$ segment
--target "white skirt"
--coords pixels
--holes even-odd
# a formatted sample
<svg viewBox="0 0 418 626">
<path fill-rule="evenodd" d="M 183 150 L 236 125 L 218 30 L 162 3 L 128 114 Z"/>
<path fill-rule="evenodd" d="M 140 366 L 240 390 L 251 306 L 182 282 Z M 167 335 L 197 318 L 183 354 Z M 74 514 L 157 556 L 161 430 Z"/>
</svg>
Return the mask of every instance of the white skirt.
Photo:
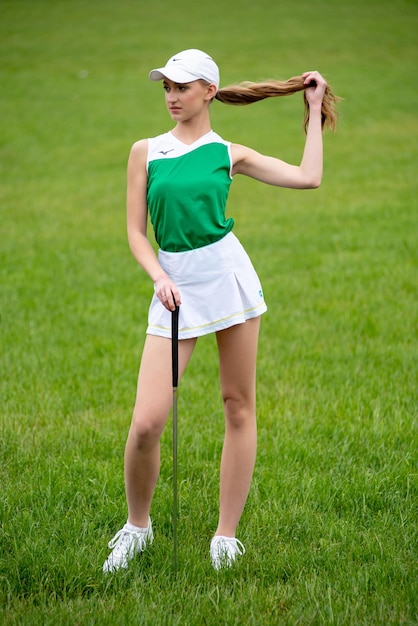
<svg viewBox="0 0 418 626">
<path fill-rule="evenodd" d="M 221 330 L 237 324 L 243 323 L 248 319 L 259 316 L 267 310 L 260 281 L 244 248 L 233 233 L 229 233 L 218 242 L 193 250 L 175 253 L 159 250 L 158 257 L 161 266 L 177 286 L 181 296 L 181 303 L 179 311 L 179 339 L 193 338 Z M 171 338 L 171 314 L 154 294 L 149 310 L 147 334 Z"/>
</svg>

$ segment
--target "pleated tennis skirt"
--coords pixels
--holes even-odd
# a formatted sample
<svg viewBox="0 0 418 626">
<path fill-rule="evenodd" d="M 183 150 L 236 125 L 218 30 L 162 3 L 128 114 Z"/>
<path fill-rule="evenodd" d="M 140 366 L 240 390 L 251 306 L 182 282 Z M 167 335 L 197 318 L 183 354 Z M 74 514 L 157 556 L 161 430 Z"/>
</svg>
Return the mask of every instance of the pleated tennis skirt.
<svg viewBox="0 0 418 626">
<path fill-rule="evenodd" d="M 194 250 L 174 253 L 159 250 L 158 256 L 159 262 L 164 270 L 178 287 L 181 297 L 181 303 L 179 311 L 179 339 L 194 338 L 228 328 L 234 325 L 243 323 L 248 319 L 259 316 L 267 310 L 260 281 L 248 255 L 236 236 L 231 232 L 219 241 Z M 154 294 L 149 309 L 147 334 L 171 338 L 171 314 Z"/>
</svg>

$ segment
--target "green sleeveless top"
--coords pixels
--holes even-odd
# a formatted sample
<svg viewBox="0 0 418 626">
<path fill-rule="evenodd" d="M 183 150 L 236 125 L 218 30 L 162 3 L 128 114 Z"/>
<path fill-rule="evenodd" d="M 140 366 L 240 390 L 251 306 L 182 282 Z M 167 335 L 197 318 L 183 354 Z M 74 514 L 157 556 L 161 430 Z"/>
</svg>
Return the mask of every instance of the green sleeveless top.
<svg viewBox="0 0 418 626">
<path fill-rule="evenodd" d="M 169 132 L 148 140 L 147 168 L 148 172 L 147 195 L 147 204 L 157 243 L 161 249 L 170 252 L 180 252 L 195 249 L 218 241 L 231 231 L 235 220 L 225 217 L 225 211 L 230 185 L 232 181 L 231 168 L 230 144 L 211 131 L 191 145 L 184 144 Z"/>
</svg>

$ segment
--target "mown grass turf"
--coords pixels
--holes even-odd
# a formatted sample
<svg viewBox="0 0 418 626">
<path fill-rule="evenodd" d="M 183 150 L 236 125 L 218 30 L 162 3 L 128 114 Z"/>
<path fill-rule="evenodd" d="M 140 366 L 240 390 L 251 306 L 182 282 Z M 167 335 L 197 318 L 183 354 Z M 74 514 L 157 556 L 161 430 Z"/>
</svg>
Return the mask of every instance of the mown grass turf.
<svg viewBox="0 0 418 626">
<path fill-rule="evenodd" d="M 347 624 L 415 624 L 417 620 L 417 279 L 416 122 L 417 10 L 415 2 L 357 1 L 272 3 L 268 0 L 200 3 L 180 2 L 4 0 L 1 4 L 0 39 L 2 97 L 0 101 L 1 303 L 1 535 L 0 568 L 1 620 L 5 625 L 106 624 Z M 148 71 L 182 48 L 195 46 L 212 52 L 221 67 L 222 84 L 276 76 L 282 78 L 313 68 L 320 69 L 343 100 L 338 134 L 325 136 L 325 174 L 322 188 L 313 192 L 278 191 L 244 179 L 234 181 L 229 206 L 237 229 L 262 279 L 269 310 L 262 320 L 258 373 L 259 452 L 253 486 L 238 533 L 248 551 L 233 570 L 216 574 L 209 563 L 208 544 L 217 520 L 218 469 L 223 433 L 222 408 L 218 392 L 216 348 L 213 336 L 201 339 L 179 390 L 179 572 L 175 579 L 172 569 L 172 532 L 171 435 L 169 427 L 162 438 L 162 470 L 152 509 L 156 539 L 151 549 L 127 572 L 104 578 L 101 572 L 107 542 L 127 517 L 123 485 L 123 454 L 152 285 L 132 260 L 125 237 L 125 165 L 132 141 L 169 129 L 160 86 L 147 81 Z M 213 103 L 213 127 L 226 138 L 297 163 L 303 147 L 302 102 L 296 97 L 238 108 Z"/>
</svg>

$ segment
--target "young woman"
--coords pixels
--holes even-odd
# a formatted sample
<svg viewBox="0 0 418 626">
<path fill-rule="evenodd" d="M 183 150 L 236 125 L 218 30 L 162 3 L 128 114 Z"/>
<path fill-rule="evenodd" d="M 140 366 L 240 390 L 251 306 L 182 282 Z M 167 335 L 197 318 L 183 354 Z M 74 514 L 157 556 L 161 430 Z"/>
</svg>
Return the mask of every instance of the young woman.
<svg viewBox="0 0 418 626">
<path fill-rule="evenodd" d="M 229 567 L 246 550 L 235 534 L 249 492 L 256 456 L 256 362 L 260 317 L 266 310 L 261 285 L 249 258 L 232 231 L 234 220 L 224 215 L 230 183 L 235 175 L 242 174 L 271 185 L 300 189 L 319 187 L 322 176 L 322 128 L 325 123 L 335 124 L 335 98 L 318 72 L 310 71 L 286 82 L 247 83 L 219 90 L 219 70 L 212 58 L 204 52 L 193 49 L 181 52 L 170 58 L 165 67 L 151 71 L 150 80 L 163 81 L 167 108 L 175 124 L 172 130 L 157 137 L 136 142 L 132 147 L 128 164 L 127 217 L 129 243 L 133 254 L 154 284 L 154 295 L 150 306 L 148 327 L 139 373 L 136 400 L 125 452 L 125 483 L 129 520 L 108 545 L 112 550 L 103 567 L 104 573 L 126 568 L 131 559 L 153 541 L 150 508 L 160 468 L 160 438 L 171 409 L 172 397 L 171 364 L 171 312 L 179 305 L 179 377 L 183 374 L 199 336 L 215 332 L 220 366 L 220 382 L 225 414 L 225 433 L 220 472 L 220 507 L 218 524 L 210 545 L 210 556 L 214 568 Z M 211 129 L 210 104 L 215 99 L 232 104 L 242 104 L 304 90 L 306 142 L 300 166 L 294 166 L 246 147 L 225 141 Z M 146 234 L 148 212 L 160 250 L 155 254 Z"/>
</svg>

